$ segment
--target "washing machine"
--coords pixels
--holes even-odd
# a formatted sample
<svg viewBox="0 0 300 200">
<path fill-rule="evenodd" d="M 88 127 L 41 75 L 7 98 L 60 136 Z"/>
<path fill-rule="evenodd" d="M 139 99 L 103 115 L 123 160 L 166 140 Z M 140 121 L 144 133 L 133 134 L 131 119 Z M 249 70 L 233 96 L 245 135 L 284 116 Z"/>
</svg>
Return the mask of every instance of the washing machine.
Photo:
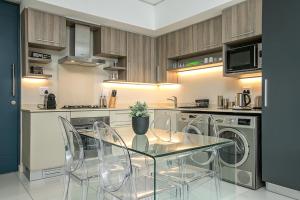
<svg viewBox="0 0 300 200">
<path fill-rule="evenodd" d="M 235 145 L 229 147 L 225 147 L 220 150 L 220 160 L 222 168 L 222 179 L 229 182 L 233 183 L 249 188 L 253 189 L 257 189 L 263 186 L 261 175 L 261 147 L 260 120 L 261 120 L 259 116 L 242 116 L 220 115 L 212 115 L 218 127 L 218 131 L 217 135 L 221 138 L 229 139 L 234 141 Z"/>
<path fill-rule="evenodd" d="M 210 114 L 181 112 L 178 116 L 177 126 L 179 131 L 183 132 L 187 134 L 194 134 L 210 136 L 210 120 L 209 115 Z M 188 163 L 200 167 L 207 169 L 211 169 L 211 164 L 214 158 L 214 154 L 210 151 L 202 151 L 204 152 L 199 152 L 194 154 L 189 157 Z"/>
</svg>

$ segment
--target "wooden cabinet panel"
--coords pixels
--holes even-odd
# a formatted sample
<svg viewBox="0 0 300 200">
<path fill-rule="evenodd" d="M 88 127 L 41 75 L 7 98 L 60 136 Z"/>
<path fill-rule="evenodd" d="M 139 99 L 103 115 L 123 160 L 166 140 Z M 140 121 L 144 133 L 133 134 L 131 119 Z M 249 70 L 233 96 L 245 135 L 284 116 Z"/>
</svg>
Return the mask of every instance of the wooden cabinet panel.
<svg viewBox="0 0 300 200">
<path fill-rule="evenodd" d="M 162 83 L 177 83 L 178 81 L 176 72 L 169 72 L 167 71 L 169 63 L 168 60 L 168 56 L 167 39 L 167 35 L 164 35 L 157 38 L 156 39 L 156 57 L 157 77 L 157 82 Z"/>
<path fill-rule="evenodd" d="M 101 55 L 115 57 L 124 57 L 126 56 L 127 46 L 127 33 L 124 31 L 118 29 L 107 27 L 101 27 L 101 29 L 96 30 L 94 33 L 94 54 L 97 55 Z"/>
<path fill-rule="evenodd" d="M 189 26 L 189 27 L 184 28 L 177 31 L 172 32 L 168 34 L 167 35 L 167 43 L 168 53 L 168 57 L 171 58 L 177 57 L 190 54 L 193 53 L 194 49 L 193 34 L 193 26 Z"/>
<path fill-rule="evenodd" d="M 179 56 L 187 55 L 193 53 L 194 49 L 193 32 L 193 26 L 190 26 L 179 30 Z"/>
<path fill-rule="evenodd" d="M 171 58 L 176 57 L 180 55 L 180 48 L 179 50 L 180 46 L 179 31 L 173 31 L 175 32 L 168 33 L 167 36 L 167 45 L 168 53 L 167 51 L 168 58 Z"/>
<path fill-rule="evenodd" d="M 248 0 L 246 1 L 226 9 L 222 13 L 222 39 L 223 43 L 226 43 L 251 37 L 258 36 L 262 34 L 262 0 Z"/>
<path fill-rule="evenodd" d="M 143 58 L 144 76 L 144 82 L 149 83 L 156 83 L 156 49 L 155 38 L 144 36 L 143 39 Z"/>
<path fill-rule="evenodd" d="M 155 42 L 154 38 L 138 34 L 132 33 L 128 33 L 127 36 L 128 45 L 127 46 L 127 81 L 132 82 L 143 82 L 152 83 L 156 82 L 155 56 Z"/>
<path fill-rule="evenodd" d="M 223 17 L 220 16 L 213 18 L 200 23 L 194 25 L 193 28 L 194 52 L 199 52 L 212 49 L 221 48 L 222 46 L 222 18 Z"/>
<path fill-rule="evenodd" d="M 40 11 L 31 9 L 29 9 L 25 12 L 28 12 L 26 16 L 28 23 L 28 41 L 29 45 L 52 49 L 62 49 L 66 47 L 66 20 L 64 17 L 58 16 Z"/>
<path fill-rule="evenodd" d="M 132 82 L 142 82 L 143 80 L 142 61 L 142 56 L 141 54 L 142 50 L 142 46 L 143 36 L 138 34 L 131 33 L 127 33 L 127 43 L 128 41 L 127 50 L 127 81 Z"/>
</svg>

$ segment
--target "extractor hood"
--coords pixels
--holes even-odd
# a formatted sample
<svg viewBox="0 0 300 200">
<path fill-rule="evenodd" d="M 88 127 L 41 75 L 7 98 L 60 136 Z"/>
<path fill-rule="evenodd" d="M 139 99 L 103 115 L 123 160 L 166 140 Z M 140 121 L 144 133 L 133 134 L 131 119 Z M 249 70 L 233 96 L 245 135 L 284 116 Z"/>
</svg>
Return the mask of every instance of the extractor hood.
<svg viewBox="0 0 300 200">
<path fill-rule="evenodd" d="M 75 24 L 75 26 L 73 27 L 69 27 L 68 33 L 69 37 L 69 43 L 68 47 L 69 51 L 69 56 L 66 56 L 60 59 L 59 59 L 58 63 L 60 64 L 73 65 L 77 65 L 91 67 L 95 67 L 99 65 L 100 64 L 104 64 L 105 60 L 100 58 L 94 57 L 91 56 L 92 47 L 92 43 L 91 39 L 92 33 L 90 27 L 85 25 Z"/>
</svg>

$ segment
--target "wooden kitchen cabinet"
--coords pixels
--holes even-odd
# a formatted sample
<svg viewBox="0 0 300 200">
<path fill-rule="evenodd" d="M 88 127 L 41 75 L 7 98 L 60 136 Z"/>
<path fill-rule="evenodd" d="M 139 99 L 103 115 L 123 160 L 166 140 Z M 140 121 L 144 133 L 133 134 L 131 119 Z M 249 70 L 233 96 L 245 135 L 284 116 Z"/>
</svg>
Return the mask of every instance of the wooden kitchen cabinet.
<svg viewBox="0 0 300 200">
<path fill-rule="evenodd" d="M 60 50 L 66 48 L 66 19 L 63 17 L 48 13 L 32 9 L 25 9 L 25 16 L 27 21 L 28 39 L 29 46 L 46 48 L 49 49 Z"/>
<path fill-rule="evenodd" d="M 246 1 L 228 8 L 222 11 L 222 39 L 223 43 L 228 43 L 243 39 L 244 39 L 262 35 L 262 0 L 248 0 Z"/>
<path fill-rule="evenodd" d="M 178 81 L 176 72 L 173 72 L 167 71 L 169 64 L 168 54 L 167 41 L 167 35 L 163 35 L 161 36 L 156 38 L 156 57 L 157 77 L 157 82 L 160 83 L 177 83 Z"/>
<path fill-rule="evenodd" d="M 173 58 L 181 56 L 186 55 L 193 53 L 194 49 L 193 34 L 193 26 L 189 26 L 189 27 L 184 28 L 167 34 L 167 42 L 168 54 L 168 58 Z"/>
<path fill-rule="evenodd" d="M 218 16 L 200 23 L 194 25 L 193 28 L 194 51 L 195 52 L 200 52 L 215 49 L 221 48 L 222 46 L 222 16 Z"/>
<path fill-rule="evenodd" d="M 138 34 L 132 33 L 127 33 L 127 43 L 128 41 L 127 50 L 127 82 L 134 82 L 155 83 L 156 81 L 155 52 L 155 39 L 150 37 Z"/>
<path fill-rule="evenodd" d="M 194 48 L 193 31 L 193 26 L 190 26 L 179 30 L 179 56 L 182 56 L 190 54 L 194 52 Z"/>
<path fill-rule="evenodd" d="M 94 54 L 96 55 L 100 55 L 112 57 L 125 57 L 127 52 L 127 32 L 117 29 L 109 27 L 104 27 L 104 26 L 94 32 Z"/>
</svg>

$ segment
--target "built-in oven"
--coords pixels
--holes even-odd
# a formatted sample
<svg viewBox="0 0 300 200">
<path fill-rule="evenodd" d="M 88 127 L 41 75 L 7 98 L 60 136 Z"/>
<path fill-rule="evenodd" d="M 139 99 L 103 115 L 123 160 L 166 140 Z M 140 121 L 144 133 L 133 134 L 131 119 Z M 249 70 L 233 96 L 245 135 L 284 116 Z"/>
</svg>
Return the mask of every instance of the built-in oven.
<svg viewBox="0 0 300 200">
<path fill-rule="evenodd" d="M 238 73 L 258 70 L 262 68 L 262 43 L 257 43 L 255 44 L 250 44 L 245 46 L 235 47 L 228 47 L 225 53 L 225 69 L 227 74 L 232 73 Z"/>
<path fill-rule="evenodd" d="M 83 117 L 71 118 L 70 122 L 78 132 L 80 134 L 83 146 L 85 157 L 86 158 L 90 158 L 97 157 L 97 153 L 96 144 L 95 145 L 96 140 L 95 139 L 88 136 L 86 135 L 91 135 L 93 132 L 93 124 L 97 121 L 102 121 L 107 124 L 109 125 L 110 123 L 110 117 L 108 116 L 104 116 L 100 117 Z M 88 134 L 83 134 L 86 133 Z"/>
</svg>

